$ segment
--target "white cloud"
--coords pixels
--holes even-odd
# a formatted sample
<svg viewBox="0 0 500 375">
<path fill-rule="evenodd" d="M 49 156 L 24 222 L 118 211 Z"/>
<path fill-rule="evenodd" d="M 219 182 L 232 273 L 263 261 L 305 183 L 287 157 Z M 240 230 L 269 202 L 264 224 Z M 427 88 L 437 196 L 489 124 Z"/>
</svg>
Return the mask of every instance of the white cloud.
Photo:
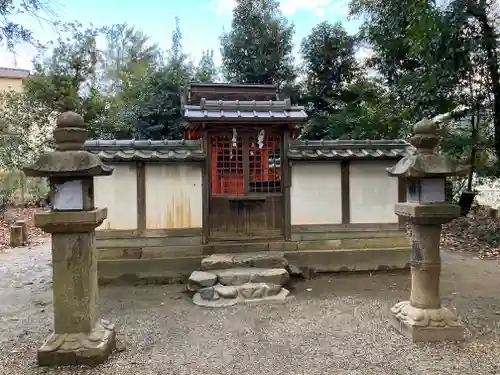
<svg viewBox="0 0 500 375">
<path fill-rule="evenodd" d="M 307 11 L 315 13 L 316 16 L 321 17 L 328 13 L 339 13 L 345 16 L 347 14 L 348 0 L 281 0 L 281 8 L 284 14 L 288 16 L 292 16 L 299 11 Z M 226 15 L 231 13 L 235 6 L 235 0 L 210 0 L 208 4 L 209 9 L 212 9 L 217 15 Z"/>
</svg>

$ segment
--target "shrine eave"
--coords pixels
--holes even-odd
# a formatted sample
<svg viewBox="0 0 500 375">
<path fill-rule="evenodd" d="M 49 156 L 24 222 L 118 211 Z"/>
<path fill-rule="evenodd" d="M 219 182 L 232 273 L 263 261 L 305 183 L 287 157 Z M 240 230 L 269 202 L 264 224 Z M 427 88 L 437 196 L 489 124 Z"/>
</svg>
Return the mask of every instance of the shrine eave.
<svg viewBox="0 0 500 375">
<path fill-rule="evenodd" d="M 291 122 L 306 122 L 308 117 L 305 111 L 301 109 L 295 110 L 270 110 L 266 111 L 248 110 L 214 110 L 192 109 L 184 109 L 183 118 L 189 121 L 228 121 L 232 122 L 237 121 L 241 122 L 248 121 L 262 120 L 266 121 Z"/>
</svg>

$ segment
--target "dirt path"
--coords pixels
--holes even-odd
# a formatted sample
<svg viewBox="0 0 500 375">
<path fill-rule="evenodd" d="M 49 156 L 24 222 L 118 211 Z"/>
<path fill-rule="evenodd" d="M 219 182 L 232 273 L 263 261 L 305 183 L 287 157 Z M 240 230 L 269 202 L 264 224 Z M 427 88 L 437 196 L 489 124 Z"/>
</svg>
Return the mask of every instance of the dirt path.
<svg viewBox="0 0 500 375">
<path fill-rule="evenodd" d="M 101 289 L 101 310 L 103 316 L 116 322 L 120 340 L 126 343 L 126 351 L 115 354 L 107 364 L 95 369 L 41 369 L 35 365 L 36 350 L 50 332 L 52 324 L 50 247 L 46 244 L 35 248 L 11 250 L 0 254 L 0 374 L 132 374 L 136 375 L 155 374 L 232 374 L 308 374 L 375 374 L 379 375 L 420 374 L 472 374 L 479 375 L 500 373 L 500 345 L 498 341 L 500 310 L 500 270 L 498 261 L 478 260 L 467 254 L 443 252 L 442 301 L 451 307 L 456 307 L 468 329 L 466 343 L 412 344 L 387 327 L 386 310 L 398 300 L 409 297 L 409 278 L 407 273 L 364 275 L 348 274 L 322 277 L 295 285 L 295 299 L 284 305 L 238 306 L 221 310 L 204 309 L 193 306 L 182 294 L 182 286 L 105 287 Z"/>
</svg>

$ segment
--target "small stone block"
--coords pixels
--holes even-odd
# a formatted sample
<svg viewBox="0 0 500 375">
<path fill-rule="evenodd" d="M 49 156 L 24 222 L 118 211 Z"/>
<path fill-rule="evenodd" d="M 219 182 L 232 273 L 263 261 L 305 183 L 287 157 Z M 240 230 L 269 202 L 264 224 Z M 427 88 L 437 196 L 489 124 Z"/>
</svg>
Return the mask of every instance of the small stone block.
<svg viewBox="0 0 500 375">
<path fill-rule="evenodd" d="M 217 281 L 217 275 L 208 272 L 198 271 L 193 271 L 188 280 L 188 290 L 193 291 L 197 291 L 202 288 L 206 287 L 210 287 L 215 285 Z"/>
<path fill-rule="evenodd" d="M 245 299 L 250 299 L 261 298 L 270 296 L 277 295 L 282 289 L 280 285 L 261 283 L 248 283 L 240 286 L 238 288 L 240 295 Z"/>
<path fill-rule="evenodd" d="M 218 300 L 220 297 L 218 293 L 216 292 L 214 287 L 208 287 L 206 288 L 200 289 L 199 292 L 198 292 L 202 299 L 212 301 Z"/>
<path fill-rule="evenodd" d="M 23 227 L 18 225 L 14 225 L 10 227 L 10 246 L 13 247 L 18 247 L 23 245 Z"/>
<path fill-rule="evenodd" d="M 214 271 L 214 272 L 218 277 L 220 284 L 235 286 L 251 282 L 259 283 L 259 282 L 284 285 L 288 282 L 290 277 L 287 271 L 283 268 L 262 269 L 260 268 L 247 267 L 245 268 L 236 268 Z"/>
<path fill-rule="evenodd" d="M 238 288 L 234 286 L 228 286 L 220 285 L 221 284 L 214 286 L 215 292 L 216 292 L 223 298 L 236 298 L 238 295 Z"/>
<path fill-rule="evenodd" d="M 23 245 L 26 245 L 28 242 L 28 231 L 27 224 L 25 220 L 16 220 L 15 223 L 15 225 L 23 227 L 22 228 L 22 237 Z"/>
<path fill-rule="evenodd" d="M 91 333 L 82 333 L 52 334 L 37 352 L 37 361 L 39 366 L 87 365 L 92 366 L 104 363 L 110 356 L 116 345 L 116 338 L 114 325 L 106 321 L 102 320 Z"/>
</svg>

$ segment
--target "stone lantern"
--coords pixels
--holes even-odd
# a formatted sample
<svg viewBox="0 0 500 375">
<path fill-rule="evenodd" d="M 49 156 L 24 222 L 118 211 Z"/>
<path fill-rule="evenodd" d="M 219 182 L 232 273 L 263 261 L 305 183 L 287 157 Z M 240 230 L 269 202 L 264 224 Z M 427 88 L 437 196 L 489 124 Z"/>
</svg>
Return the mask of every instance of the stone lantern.
<svg viewBox="0 0 500 375">
<path fill-rule="evenodd" d="M 395 213 L 407 219 L 411 225 L 412 238 L 411 267 L 411 291 L 410 300 L 400 302 L 391 308 L 390 323 L 400 332 L 414 341 L 459 341 L 464 339 L 464 328 L 458 317 L 447 308 L 441 305 L 439 288 L 441 267 L 440 250 L 441 225 L 459 216 L 461 207 L 445 201 L 445 187 L 446 177 L 467 174 L 469 166 L 460 166 L 448 158 L 435 152 L 438 141 L 436 124 L 426 118 L 414 126 L 414 135 L 409 141 L 416 149 L 415 153 L 402 159 L 394 166 L 387 169 L 389 174 L 406 180 L 407 188 L 407 202 L 396 204 Z"/>
<path fill-rule="evenodd" d="M 38 351 L 38 365 L 58 365 L 99 364 L 106 360 L 115 346 L 115 333 L 113 323 L 99 319 L 97 267 L 97 258 L 95 248 L 95 229 L 103 222 L 107 215 L 107 208 L 94 208 L 93 176 L 111 175 L 113 168 L 103 165 L 98 156 L 82 150 L 87 134 L 83 118 L 74 112 L 65 112 L 58 117 L 56 128 L 53 133 L 56 145 L 56 151 L 44 153 L 33 165 L 23 168 L 26 175 L 38 177 L 48 177 L 50 182 L 51 211 L 35 214 L 35 225 L 52 236 L 53 293 L 54 315 L 54 331 Z"/>
</svg>

